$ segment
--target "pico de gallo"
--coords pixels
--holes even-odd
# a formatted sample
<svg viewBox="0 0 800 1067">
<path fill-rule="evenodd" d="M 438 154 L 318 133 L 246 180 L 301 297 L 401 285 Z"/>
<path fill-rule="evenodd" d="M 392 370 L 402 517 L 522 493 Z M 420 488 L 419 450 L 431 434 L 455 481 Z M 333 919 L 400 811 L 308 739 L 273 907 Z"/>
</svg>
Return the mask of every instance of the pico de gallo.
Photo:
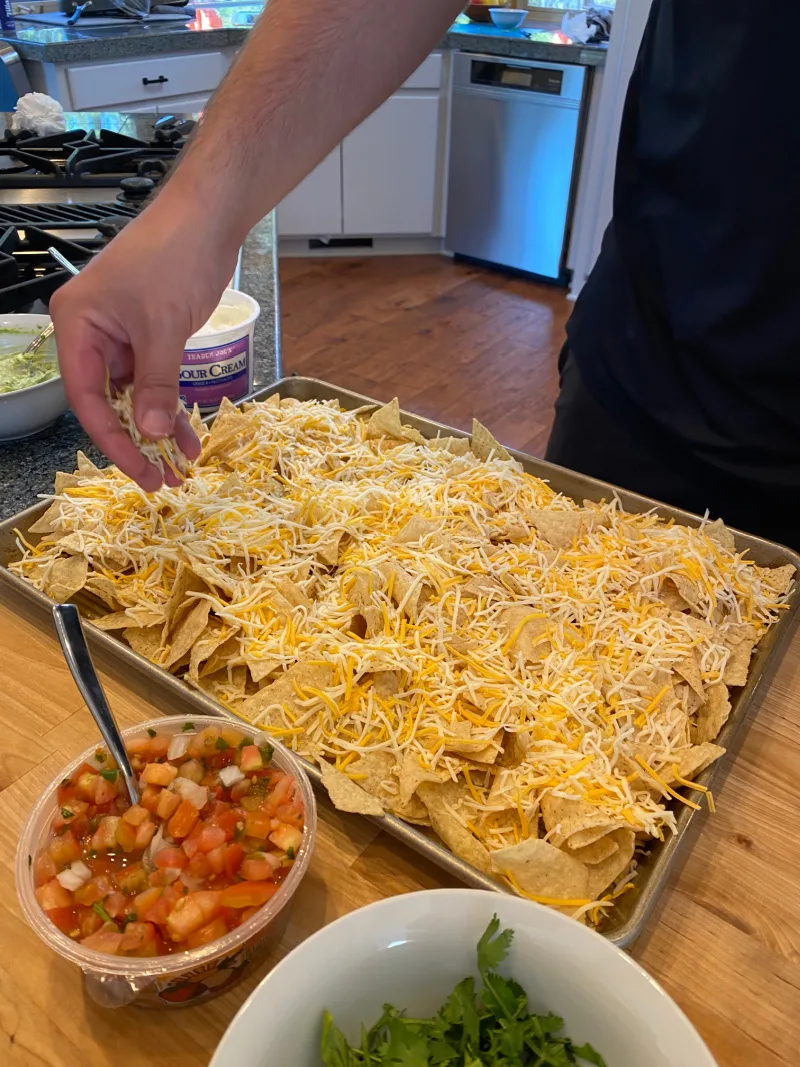
<svg viewBox="0 0 800 1067">
<path fill-rule="evenodd" d="M 210 726 L 199 731 L 188 721 L 181 732 L 170 734 L 149 730 L 147 736 L 125 742 L 129 757 L 140 784 L 140 803 L 131 805 L 122 776 L 107 751 L 100 749 L 59 785 L 57 810 L 46 843 L 31 860 L 36 897 L 43 911 L 60 930 L 89 949 L 124 957 L 151 957 L 196 948 L 219 939 L 257 912 L 277 891 L 292 866 L 303 838 L 304 814 L 302 795 L 294 777 L 273 765 L 270 744 L 257 745 L 233 726 Z"/>
</svg>

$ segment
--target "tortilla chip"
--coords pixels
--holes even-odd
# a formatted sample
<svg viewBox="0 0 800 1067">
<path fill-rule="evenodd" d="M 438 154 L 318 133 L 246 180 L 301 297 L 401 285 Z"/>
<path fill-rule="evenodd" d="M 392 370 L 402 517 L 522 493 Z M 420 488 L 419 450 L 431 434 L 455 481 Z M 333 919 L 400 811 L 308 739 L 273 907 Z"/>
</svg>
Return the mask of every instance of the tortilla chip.
<svg viewBox="0 0 800 1067">
<path fill-rule="evenodd" d="M 188 593 L 204 591 L 204 583 L 186 564 L 179 562 L 177 566 L 175 579 L 165 609 L 165 618 L 163 640 L 166 645 L 172 627 L 177 621 L 177 617 L 180 610 L 187 602 Z"/>
<path fill-rule="evenodd" d="M 483 597 L 487 597 L 492 594 L 507 596 L 507 592 L 504 588 L 496 579 L 484 574 L 476 574 L 471 577 L 464 583 L 460 587 L 461 596 Z"/>
<path fill-rule="evenodd" d="M 491 873 L 490 854 L 483 844 L 455 818 L 450 809 L 458 807 L 461 800 L 468 794 L 466 784 L 451 782 L 437 784 L 426 782 L 420 783 L 417 790 L 418 794 L 424 803 L 433 829 L 447 847 L 460 859 L 485 873 Z"/>
<path fill-rule="evenodd" d="M 468 438 L 451 437 L 440 437 L 429 439 L 426 443 L 431 449 L 446 451 L 457 456 L 465 456 L 470 450 L 470 443 Z"/>
<path fill-rule="evenodd" d="M 763 581 L 772 589 L 779 594 L 785 594 L 791 587 L 795 577 L 795 568 L 792 564 L 788 564 L 781 567 L 775 568 L 756 568 L 757 572 Z"/>
<path fill-rule="evenodd" d="M 193 606 L 186 615 L 175 627 L 169 643 L 166 647 L 166 655 L 161 665 L 168 669 L 179 662 L 185 655 L 191 651 L 192 647 L 206 629 L 211 606 L 208 600 L 202 599 L 194 602 Z"/>
<path fill-rule="evenodd" d="M 503 542 L 522 543 L 530 540 L 530 531 L 521 519 L 512 515 L 501 514 L 492 519 L 490 524 L 491 530 L 490 536 L 493 542 Z"/>
<path fill-rule="evenodd" d="M 661 597 L 665 602 L 681 611 L 688 609 L 696 611 L 702 615 L 702 596 L 697 585 L 684 575 L 673 572 L 664 577 L 661 589 Z"/>
<path fill-rule="evenodd" d="M 381 700 L 388 700 L 395 696 L 400 688 L 400 676 L 398 671 L 377 671 L 372 674 L 374 692 Z"/>
<path fill-rule="evenodd" d="M 282 660 L 276 657 L 269 656 L 259 657 L 253 654 L 245 653 L 244 656 L 245 662 L 249 669 L 252 680 L 256 683 L 260 683 L 276 671 L 282 666 Z M 237 640 L 237 649 L 240 647 Z"/>
<path fill-rule="evenodd" d="M 295 684 L 303 691 L 304 686 L 320 690 L 328 688 L 333 680 L 334 670 L 329 664 L 315 663 L 308 664 L 301 659 L 277 679 L 246 699 L 242 705 L 241 712 L 244 717 L 252 721 L 267 711 L 266 717 L 260 720 L 264 726 L 283 727 L 283 715 L 276 709 L 280 707 L 296 715 L 302 710 L 301 702 L 303 698 L 298 695 Z"/>
<path fill-rule="evenodd" d="M 557 797 L 549 793 L 542 795 L 540 804 L 545 827 L 554 846 L 558 848 L 565 846 L 571 850 L 581 848 L 593 843 L 621 825 L 626 825 L 619 820 L 615 820 L 598 808 L 579 799 Z"/>
<path fill-rule="evenodd" d="M 402 441 L 411 441 L 420 444 L 425 442 L 425 438 L 417 431 L 402 424 L 398 399 L 394 398 L 391 402 L 376 410 L 367 422 L 366 433 L 367 439 L 379 439 L 387 437 Z"/>
<path fill-rule="evenodd" d="M 135 625 L 135 623 L 127 613 L 126 611 L 121 611 L 94 618 L 89 620 L 91 624 L 100 629 L 106 631 L 121 630 Z"/>
<path fill-rule="evenodd" d="M 726 551 L 733 553 L 735 552 L 735 538 L 732 532 L 729 530 L 721 519 L 717 519 L 703 526 L 702 531 L 707 537 Z"/>
<path fill-rule="evenodd" d="M 701 671 L 700 659 L 697 653 L 696 649 L 692 649 L 688 655 L 675 667 L 675 671 L 683 678 L 700 698 L 704 698 L 705 692 Z"/>
<path fill-rule="evenodd" d="M 397 762 L 393 753 L 385 750 L 380 750 L 373 752 L 366 753 L 347 767 L 348 774 L 361 788 L 372 796 L 377 797 L 386 803 L 390 803 L 392 796 L 392 787 L 397 781 L 393 773 Z"/>
<path fill-rule="evenodd" d="M 529 838 L 516 845 L 494 851 L 491 855 L 492 868 L 499 873 L 510 875 L 526 893 L 549 900 L 568 901 L 593 899 L 588 894 L 589 870 L 583 863 L 549 843 L 536 838 Z"/>
<path fill-rule="evenodd" d="M 417 621 L 420 613 L 434 591 L 433 585 L 422 576 L 411 574 L 398 564 L 393 562 L 386 562 L 378 565 L 378 569 L 384 577 L 388 585 L 390 575 L 394 575 L 392 586 L 391 600 L 413 622 Z"/>
<path fill-rule="evenodd" d="M 81 449 L 76 454 L 77 470 L 84 477 L 102 476 L 102 470 L 95 465 L 85 454 Z"/>
<path fill-rule="evenodd" d="M 438 524 L 418 516 L 414 516 L 408 520 L 397 534 L 391 539 L 393 544 L 409 544 L 419 542 L 430 534 L 437 530 Z"/>
<path fill-rule="evenodd" d="M 189 676 L 195 679 L 199 678 L 200 668 L 227 639 L 227 630 L 215 620 L 211 620 L 205 631 L 198 639 L 192 647 L 189 668 Z"/>
<path fill-rule="evenodd" d="M 680 753 L 677 764 L 680 776 L 685 779 L 692 780 L 715 761 L 725 754 L 726 750 L 722 747 L 709 742 L 705 742 L 689 748 Z M 669 767 L 668 781 L 674 780 Z"/>
<path fill-rule="evenodd" d="M 592 843 L 576 849 L 568 849 L 570 855 L 587 865 L 592 866 L 603 863 L 619 851 L 619 847 L 614 834 L 625 831 L 612 831 L 599 838 Z"/>
<path fill-rule="evenodd" d="M 208 432 L 206 427 L 203 421 L 199 406 L 195 403 L 188 417 L 191 428 L 200 439 L 204 434 Z"/>
<path fill-rule="evenodd" d="M 89 572 L 88 561 L 83 554 L 56 559 L 50 571 L 44 584 L 44 591 L 54 600 L 60 603 L 64 603 L 85 587 Z"/>
<path fill-rule="evenodd" d="M 120 605 L 120 601 L 118 597 L 118 589 L 115 583 L 110 579 L 101 575 L 92 574 L 88 577 L 84 589 L 104 602 L 107 606 L 113 610 L 117 610 Z"/>
<path fill-rule="evenodd" d="M 29 527 L 28 532 L 32 534 L 48 534 L 54 531 L 58 520 L 61 516 L 63 508 L 63 502 L 59 500 L 54 500 L 40 518 Z"/>
<path fill-rule="evenodd" d="M 209 676 L 222 669 L 226 669 L 228 666 L 239 665 L 241 654 L 241 645 L 238 634 L 234 634 L 222 643 L 208 658 L 199 671 L 199 678 Z"/>
<path fill-rule="evenodd" d="M 603 861 L 588 867 L 588 896 L 594 900 L 599 899 L 601 894 L 628 870 L 633 857 L 635 845 L 635 832 L 630 829 L 617 829 L 607 836 L 617 845 L 617 849 Z"/>
<path fill-rule="evenodd" d="M 333 767 L 325 764 L 322 773 L 322 784 L 326 789 L 334 806 L 338 810 L 364 815 L 379 816 L 384 814 L 384 806 L 376 797 L 372 796 L 346 775 Z"/>
<path fill-rule="evenodd" d="M 503 609 L 498 619 L 498 625 L 512 640 L 509 649 L 504 644 L 504 651 L 511 651 L 515 656 L 522 655 L 523 659 L 529 662 L 541 660 L 550 653 L 552 646 L 548 633 L 549 620 L 543 613 L 525 605 L 515 605 Z"/>
<path fill-rule="evenodd" d="M 744 686 L 747 682 L 751 657 L 757 641 L 757 635 L 753 625 L 746 624 L 732 624 L 722 635 L 731 652 L 723 674 L 723 681 L 729 686 Z"/>
<path fill-rule="evenodd" d="M 72 488 L 80 485 L 82 478 L 75 474 L 63 472 L 57 472 L 55 476 L 54 485 L 54 491 L 56 495 L 60 495 L 67 488 Z"/>
<path fill-rule="evenodd" d="M 730 715 L 731 707 L 728 688 L 723 682 L 709 686 L 705 702 L 697 712 L 695 740 L 698 745 L 715 740 Z"/>
<path fill-rule="evenodd" d="M 316 552 L 317 556 L 322 562 L 328 566 L 335 566 L 338 562 L 342 551 L 343 543 L 347 541 L 348 537 L 345 531 L 333 531 L 330 539 L 318 547 Z"/>
<path fill-rule="evenodd" d="M 473 454 L 480 460 L 485 462 L 491 457 L 495 459 L 507 460 L 511 459 L 509 452 L 498 442 L 488 429 L 474 418 L 470 448 Z"/>
<path fill-rule="evenodd" d="M 541 538 L 555 548 L 568 548 L 581 537 L 584 527 L 584 517 L 581 512 L 568 510 L 536 509 L 527 513 Z"/>
<path fill-rule="evenodd" d="M 410 805 L 421 783 L 438 783 L 440 780 L 434 772 L 421 766 L 416 752 L 409 749 L 404 754 L 399 770 L 399 800 L 401 806 L 406 807 Z"/>
<path fill-rule="evenodd" d="M 523 763 L 526 757 L 529 745 L 529 735 L 517 732 L 512 732 L 508 730 L 503 730 L 501 740 L 501 752 L 496 761 L 498 766 L 509 769 L 514 769 Z"/>
<path fill-rule="evenodd" d="M 299 584 L 288 577 L 284 576 L 279 579 L 275 584 L 277 590 L 286 601 L 290 604 L 292 608 L 301 607 L 308 610 L 312 607 L 311 602 Z"/>
<path fill-rule="evenodd" d="M 158 625 L 153 627 L 143 628 L 129 628 L 123 631 L 123 637 L 136 653 L 143 656 L 152 662 L 159 662 L 162 645 L 162 627 Z"/>
</svg>

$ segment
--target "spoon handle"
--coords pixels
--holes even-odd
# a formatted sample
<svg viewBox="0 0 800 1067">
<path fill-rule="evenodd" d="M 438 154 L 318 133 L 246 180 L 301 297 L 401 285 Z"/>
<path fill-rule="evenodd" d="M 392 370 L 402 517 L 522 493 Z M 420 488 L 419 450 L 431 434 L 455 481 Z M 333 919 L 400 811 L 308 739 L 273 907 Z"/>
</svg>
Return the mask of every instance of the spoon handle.
<svg viewBox="0 0 800 1067">
<path fill-rule="evenodd" d="M 77 275 L 79 273 L 79 269 L 57 249 L 54 247 L 49 247 L 47 250 L 50 255 L 65 269 L 73 275 Z"/>
<path fill-rule="evenodd" d="M 132 803 L 137 804 L 139 800 L 138 784 L 132 769 L 119 731 L 108 704 L 89 653 L 78 610 L 73 604 L 58 604 L 53 607 L 53 614 L 57 635 L 66 661 L 77 687 L 89 709 L 111 754 L 121 771 Z"/>
</svg>

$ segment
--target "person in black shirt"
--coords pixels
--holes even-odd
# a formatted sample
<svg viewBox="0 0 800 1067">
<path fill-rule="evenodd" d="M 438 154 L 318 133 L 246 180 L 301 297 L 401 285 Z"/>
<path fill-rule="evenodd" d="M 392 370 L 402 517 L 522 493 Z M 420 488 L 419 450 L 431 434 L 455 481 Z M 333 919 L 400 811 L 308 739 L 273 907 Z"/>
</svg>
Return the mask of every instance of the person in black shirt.
<svg viewBox="0 0 800 1067">
<path fill-rule="evenodd" d="M 800 247 L 800 193 L 793 66 L 790 41 L 776 33 L 763 9 L 746 0 L 655 0 L 628 92 L 620 135 L 613 214 L 598 261 L 579 297 L 561 359 L 562 387 L 547 455 L 552 461 L 701 514 L 708 510 L 733 525 L 800 548 L 800 517 L 795 511 L 800 480 L 800 303 L 794 263 Z"/>
</svg>

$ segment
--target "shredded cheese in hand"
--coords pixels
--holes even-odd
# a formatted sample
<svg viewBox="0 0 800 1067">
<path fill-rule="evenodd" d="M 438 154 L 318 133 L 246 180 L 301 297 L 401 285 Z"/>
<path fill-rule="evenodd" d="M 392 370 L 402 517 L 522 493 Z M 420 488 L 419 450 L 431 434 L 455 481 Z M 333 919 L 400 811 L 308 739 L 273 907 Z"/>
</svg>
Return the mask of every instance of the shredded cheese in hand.
<svg viewBox="0 0 800 1067">
<path fill-rule="evenodd" d="M 184 478 L 189 467 L 189 461 L 173 437 L 169 437 L 159 440 L 151 440 L 142 436 L 135 423 L 133 401 L 133 385 L 128 385 L 115 396 L 109 395 L 109 403 L 136 447 L 165 478 L 168 468 L 180 481 Z M 178 401 L 178 412 L 183 412 L 183 405 Z"/>
</svg>

